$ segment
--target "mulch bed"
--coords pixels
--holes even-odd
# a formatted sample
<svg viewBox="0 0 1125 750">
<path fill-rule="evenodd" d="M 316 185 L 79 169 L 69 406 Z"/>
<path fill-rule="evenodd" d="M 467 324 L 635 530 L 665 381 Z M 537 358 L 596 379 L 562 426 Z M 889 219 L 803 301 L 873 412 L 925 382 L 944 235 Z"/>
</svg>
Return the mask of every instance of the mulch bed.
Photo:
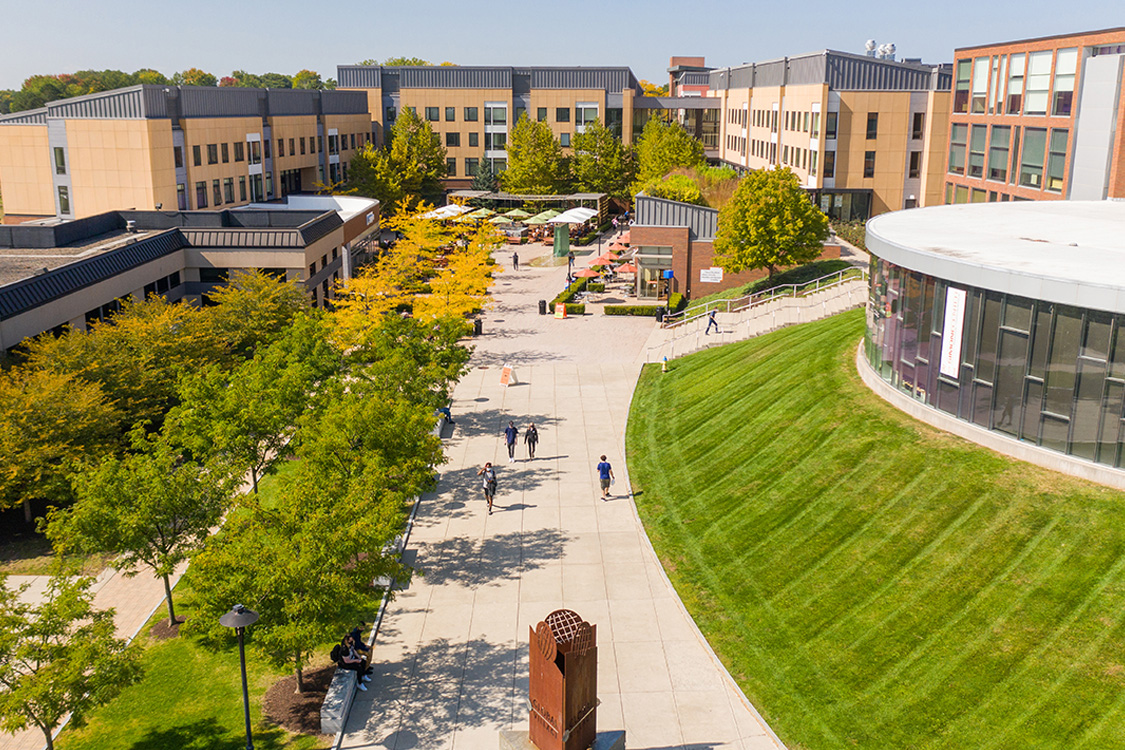
<svg viewBox="0 0 1125 750">
<path fill-rule="evenodd" d="M 272 685 L 267 691 L 263 700 L 263 712 L 268 719 L 294 733 L 320 735 L 320 709 L 336 667 L 330 664 L 316 669 L 306 669 L 303 673 L 303 682 L 304 692 L 299 694 L 295 692 L 296 678 L 292 673 Z"/>
<path fill-rule="evenodd" d="M 164 641 L 173 638 L 179 637 L 179 632 L 180 626 L 186 621 L 186 617 L 177 616 L 174 624 L 170 626 L 167 618 L 162 619 L 152 626 L 150 633 L 152 639 L 158 641 Z"/>
</svg>

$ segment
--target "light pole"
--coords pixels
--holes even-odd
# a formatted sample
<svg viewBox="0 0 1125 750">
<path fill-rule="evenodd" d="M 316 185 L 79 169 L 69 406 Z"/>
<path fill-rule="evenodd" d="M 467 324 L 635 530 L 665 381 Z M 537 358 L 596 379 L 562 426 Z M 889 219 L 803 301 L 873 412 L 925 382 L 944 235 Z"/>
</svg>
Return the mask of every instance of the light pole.
<svg viewBox="0 0 1125 750">
<path fill-rule="evenodd" d="M 237 631 L 239 645 L 246 737 L 246 750 L 253 750 L 251 729 L 247 679 L 244 644 L 244 629 L 259 620 L 259 614 L 239 604 L 235 604 L 231 611 L 220 617 L 220 624 L 226 627 L 233 628 Z"/>
</svg>

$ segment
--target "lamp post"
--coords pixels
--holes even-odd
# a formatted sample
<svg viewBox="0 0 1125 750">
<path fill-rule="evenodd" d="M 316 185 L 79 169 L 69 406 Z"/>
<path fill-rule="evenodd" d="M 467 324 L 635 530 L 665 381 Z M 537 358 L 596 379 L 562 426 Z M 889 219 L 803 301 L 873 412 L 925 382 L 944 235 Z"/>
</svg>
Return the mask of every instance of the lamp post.
<svg viewBox="0 0 1125 750">
<path fill-rule="evenodd" d="M 246 667 L 244 645 L 244 629 L 259 620 L 259 614 L 239 604 L 235 604 L 231 611 L 220 617 L 220 624 L 226 627 L 235 629 L 237 633 L 239 646 L 242 683 L 246 736 L 246 750 L 253 750 L 251 730 Z"/>
</svg>

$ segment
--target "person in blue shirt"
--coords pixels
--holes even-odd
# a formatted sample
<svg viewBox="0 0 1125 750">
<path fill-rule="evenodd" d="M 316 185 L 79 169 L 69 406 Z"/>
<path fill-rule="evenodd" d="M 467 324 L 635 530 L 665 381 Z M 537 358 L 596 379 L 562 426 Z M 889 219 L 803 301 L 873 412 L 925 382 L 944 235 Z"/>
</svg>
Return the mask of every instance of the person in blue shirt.
<svg viewBox="0 0 1125 750">
<path fill-rule="evenodd" d="M 505 428 L 504 432 L 506 440 L 509 458 L 509 462 L 514 462 L 515 460 L 514 453 L 517 439 L 519 434 L 518 430 L 514 425 L 514 421 L 509 421 L 507 428 Z"/>
<path fill-rule="evenodd" d="M 596 467 L 599 475 L 599 479 L 602 492 L 602 499 L 605 500 L 609 498 L 609 489 L 614 478 L 614 476 L 611 465 L 607 461 L 606 455 L 600 455 L 600 462 Z"/>
</svg>

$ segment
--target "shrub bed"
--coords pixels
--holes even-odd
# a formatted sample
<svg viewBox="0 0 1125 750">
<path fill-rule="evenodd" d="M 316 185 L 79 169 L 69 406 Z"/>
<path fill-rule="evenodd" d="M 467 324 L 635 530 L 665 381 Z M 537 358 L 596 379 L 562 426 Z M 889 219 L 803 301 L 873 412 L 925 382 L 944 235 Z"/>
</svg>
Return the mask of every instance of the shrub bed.
<svg viewBox="0 0 1125 750">
<path fill-rule="evenodd" d="M 608 305 L 603 308 L 605 315 L 624 316 L 639 316 L 656 317 L 658 309 L 664 306 L 658 305 Z"/>
<path fill-rule="evenodd" d="M 572 302 L 578 293 L 587 289 L 588 283 L 588 278 L 581 278 L 572 283 L 552 300 L 550 304 L 551 307 L 550 312 L 553 314 L 557 304 L 566 304 L 567 315 L 581 315 L 585 313 L 585 304 Z"/>
</svg>

